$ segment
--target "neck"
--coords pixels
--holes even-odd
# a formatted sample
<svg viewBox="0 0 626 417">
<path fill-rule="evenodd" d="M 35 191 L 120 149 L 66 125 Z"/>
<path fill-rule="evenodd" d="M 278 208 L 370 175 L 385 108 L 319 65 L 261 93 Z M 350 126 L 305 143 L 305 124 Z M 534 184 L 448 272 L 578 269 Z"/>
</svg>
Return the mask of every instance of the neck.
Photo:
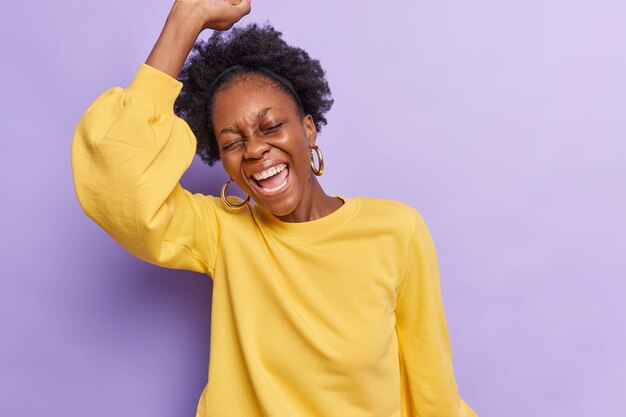
<svg viewBox="0 0 626 417">
<path fill-rule="evenodd" d="M 307 189 L 303 195 L 300 203 L 293 212 L 283 216 L 277 217 L 282 221 L 292 223 L 312 221 L 331 214 L 344 204 L 341 199 L 329 196 L 324 191 L 315 176 L 312 173 L 307 185 Z"/>
</svg>

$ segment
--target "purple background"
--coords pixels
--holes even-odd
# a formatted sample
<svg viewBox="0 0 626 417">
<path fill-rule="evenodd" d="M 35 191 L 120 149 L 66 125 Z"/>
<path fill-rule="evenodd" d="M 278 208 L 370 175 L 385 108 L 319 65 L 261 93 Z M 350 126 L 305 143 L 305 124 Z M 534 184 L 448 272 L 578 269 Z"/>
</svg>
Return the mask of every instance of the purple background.
<svg viewBox="0 0 626 417">
<path fill-rule="evenodd" d="M 626 368 L 625 304 L 626 284 L 626 25 L 626 4 L 621 0 L 398 1 L 392 2 L 254 0 L 249 21 L 271 21 L 289 42 L 304 47 L 324 65 L 336 102 L 319 142 L 327 161 L 322 183 L 330 194 L 361 195 L 398 199 L 417 207 L 428 223 L 438 251 L 444 299 L 460 393 L 481 417 L 625 416 Z M 203 275 L 154 267 L 130 256 L 82 213 L 73 190 L 70 161 L 70 140 L 79 117 L 96 96 L 113 85 L 127 86 L 158 35 L 170 6 L 170 1 L 64 0 L 54 1 L 1 2 L 2 135 L 1 178 L 2 276 L 0 291 L 0 416 L 192 416 L 206 378 L 209 350 L 211 281 Z M 182 183 L 195 192 L 216 193 L 225 179 L 220 167 L 209 168 L 196 159 Z"/>
</svg>

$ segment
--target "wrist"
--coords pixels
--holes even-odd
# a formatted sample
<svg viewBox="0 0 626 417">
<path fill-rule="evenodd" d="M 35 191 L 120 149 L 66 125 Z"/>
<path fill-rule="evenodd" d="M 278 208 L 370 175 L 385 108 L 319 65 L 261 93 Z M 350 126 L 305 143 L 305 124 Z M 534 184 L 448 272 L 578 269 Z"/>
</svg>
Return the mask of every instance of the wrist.
<svg viewBox="0 0 626 417">
<path fill-rule="evenodd" d="M 200 5 L 193 1 L 186 0 L 178 0 L 174 2 L 167 19 L 167 23 L 173 23 L 181 30 L 198 34 L 205 28 L 206 16 L 204 16 L 205 10 Z"/>
</svg>

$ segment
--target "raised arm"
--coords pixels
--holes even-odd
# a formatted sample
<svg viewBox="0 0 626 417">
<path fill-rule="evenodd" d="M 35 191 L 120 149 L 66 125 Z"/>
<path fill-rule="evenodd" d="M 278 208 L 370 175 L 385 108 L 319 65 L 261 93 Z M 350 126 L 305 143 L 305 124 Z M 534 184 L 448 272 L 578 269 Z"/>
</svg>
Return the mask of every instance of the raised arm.
<svg viewBox="0 0 626 417">
<path fill-rule="evenodd" d="M 250 0 L 176 0 L 169 14 L 161 34 L 146 61 L 147 64 L 177 79 L 183 65 L 197 38 L 201 31 L 208 28 L 222 31 L 228 29 L 244 16 L 250 12 Z"/>
<path fill-rule="evenodd" d="M 179 180 L 193 160 L 196 148 L 196 139 L 186 122 L 174 115 L 173 105 L 183 85 L 176 78 L 198 34 L 203 28 L 227 29 L 250 10 L 248 0 L 237 1 L 233 4 L 219 0 L 177 1 L 173 6 L 162 33 L 146 63 L 141 65 L 131 85 L 125 89 L 114 87 L 100 95 L 89 107 L 77 125 L 72 144 L 72 165 L 76 195 L 85 213 L 121 245 L 134 255 L 148 262 L 170 268 L 187 269 L 212 275 L 219 230 L 218 208 L 214 197 L 191 193 L 181 187 Z"/>
</svg>

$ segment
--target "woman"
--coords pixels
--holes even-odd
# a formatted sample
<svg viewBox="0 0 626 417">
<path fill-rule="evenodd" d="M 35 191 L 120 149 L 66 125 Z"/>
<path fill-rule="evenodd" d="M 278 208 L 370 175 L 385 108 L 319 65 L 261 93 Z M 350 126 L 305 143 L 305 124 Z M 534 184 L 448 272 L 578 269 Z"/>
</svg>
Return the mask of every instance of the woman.
<svg viewBox="0 0 626 417">
<path fill-rule="evenodd" d="M 90 106 L 76 128 L 72 156 L 76 193 L 85 212 L 131 253 L 154 264 L 206 273 L 213 279 L 211 346 L 208 382 L 198 403 L 197 417 L 347 417 L 463 417 L 476 415 L 458 394 L 451 361 L 451 352 L 440 292 L 436 254 L 429 231 L 418 211 L 398 202 L 367 198 L 349 198 L 327 195 L 316 178 L 323 173 L 323 158 L 315 137 L 332 102 L 320 65 L 302 50 L 288 46 L 270 26 L 234 29 L 229 37 L 214 35 L 207 43 L 198 43 L 186 67 L 180 71 L 200 32 L 207 28 L 225 31 L 251 10 L 247 0 L 176 0 L 157 43 L 128 89 L 116 87 L 104 93 Z M 190 193 L 178 183 L 197 151 L 209 164 L 220 158 L 227 174 L 249 195 L 245 200 L 227 197 L 227 182 L 220 198 Z"/>
</svg>

